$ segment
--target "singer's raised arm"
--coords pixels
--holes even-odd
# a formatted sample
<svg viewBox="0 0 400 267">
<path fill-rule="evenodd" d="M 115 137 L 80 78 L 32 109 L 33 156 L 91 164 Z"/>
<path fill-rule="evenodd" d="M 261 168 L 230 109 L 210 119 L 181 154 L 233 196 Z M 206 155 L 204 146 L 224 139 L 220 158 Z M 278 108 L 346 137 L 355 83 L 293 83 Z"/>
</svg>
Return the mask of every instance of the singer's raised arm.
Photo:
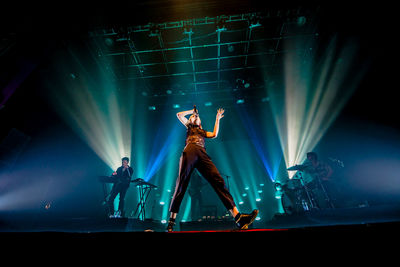
<svg viewBox="0 0 400 267">
<path fill-rule="evenodd" d="M 216 119 L 213 132 L 207 132 L 206 135 L 207 138 L 216 138 L 218 136 L 219 130 L 220 119 L 225 116 L 222 114 L 224 113 L 224 109 L 219 108 L 217 112 Z"/>
<path fill-rule="evenodd" d="M 184 111 L 179 112 L 176 114 L 181 123 L 186 127 L 187 127 L 188 119 L 184 116 L 190 115 L 194 112 L 193 108 L 192 110 Z"/>
</svg>

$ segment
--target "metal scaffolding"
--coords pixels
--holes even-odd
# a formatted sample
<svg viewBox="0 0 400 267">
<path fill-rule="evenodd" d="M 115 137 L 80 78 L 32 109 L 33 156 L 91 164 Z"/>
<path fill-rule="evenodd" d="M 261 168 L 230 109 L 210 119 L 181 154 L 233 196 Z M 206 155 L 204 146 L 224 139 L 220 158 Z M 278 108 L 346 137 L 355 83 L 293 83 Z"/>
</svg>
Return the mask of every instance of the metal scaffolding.
<svg viewBox="0 0 400 267">
<path fill-rule="evenodd" d="M 250 75 L 256 76 L 258 72 L 276 68 L 282 65 L 282 57 L 286 52 L 296 50 L 303 54 L 310 50 L 310 41 L 317 36 L 315 23 L 312 17 L 304 17 L 300 12 L 276 10 L 272 12 L 260 12 L 199 18 L 157 24 L 153 23 L 116 29 L 98 29 L 89 33 L 89 38 L 95 40 L 93 48 L 99 51 L 102 59 L 112 65 L 117 80 L 124 81 L 141 81 L 148 88 L 156 87 L 152 83 L 159 85 L 165 81 L 185 77 L 182 87 L 186 88 L 186 93 L 198 93 L 203 90 L 209 92 L 213 90 L 218 91 L 225 90 L 221 86 L 232 85 L 237 76 L 243 76 L 243 72 L 250 71 Z M 283 46 L 283 41 L 292 39 L 303 39 L 305 46 L 288 49 Z M 298 18 L 302 18 L 300 26 Z"/>
</svg>

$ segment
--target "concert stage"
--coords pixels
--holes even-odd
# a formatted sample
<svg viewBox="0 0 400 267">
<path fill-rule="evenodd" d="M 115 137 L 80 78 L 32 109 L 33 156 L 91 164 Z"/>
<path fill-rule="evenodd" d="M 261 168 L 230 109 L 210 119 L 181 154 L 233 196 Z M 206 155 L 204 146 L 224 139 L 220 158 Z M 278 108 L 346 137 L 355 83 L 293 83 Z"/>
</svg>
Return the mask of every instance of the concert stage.
<svg viewBox="0 0 400 267">
<path fill-rule="evenodd" d="M 110 218 L 98 216 L 99 217 L 72 217 L 56 215 L 49 213 L 20 213 L 12 212 L 6 213 L 0 213 L 0 232 L 68 232 L 83 233 L 106 232 L 164 232 L 167 225 L 157 220 L 149 219 L 141 220 L 137 218 Z M 288 215 L 284 214 L 276 214 L 270 221 L 255 221 L 248 229 L 256 231 L 262 229 L 294 229 L 314 227 L 344 227 L 347 225 L 360 225 L 386 223 L 395 223 L 400 222 L 400 205 L 393 204 L 389 205 L 382 205 L 359 207 L 328 209 L 309 211 L 301 213 Z M 196 221 L 178 222 L 174 230 L 179 232 L 224 231 L 229 231 L 236 228 L 232 218 L 226 218 L 222 219 L 208 219 Z"/>
<path fill-rule="evenodd" d="M 88 248 L 100 251 L 115 251 L 131 253 L 137 249 L 145 253 L 152 251 L 181 251 L 194 252 L 193 248 L 206 245 L 208 255 L 218 255 L 217 251 L 245 245 L 247 251 L 286 256 L 301 253 L 332 253 L 339 250 L 342 255 L 354 255 L 355 251 L 364 253 L 370 251 L 376 253 L 375 249 L 389 249 L 393 241 L 397 241 L 400 227 L 400 207 L 388 206 L 369 207 L 327 210 L 287 216 L 276 216 L 268 222 L 255 222 L 249 230 L 237 230 L 231 221 L 219 221 L 185 222 L 178 224 L 175 232 L 165 233 L 166 224 L 149 219 L 142 221 L 135 218 L 47 218 L 25 219 L 28 217 L 15 217 L 0 216 L 0 240 L 10 248 L 23 246 L 30 249 L 56 249 L 50 244 L 70 244 L 69 248 L 80 253 Z"/>
</svg>

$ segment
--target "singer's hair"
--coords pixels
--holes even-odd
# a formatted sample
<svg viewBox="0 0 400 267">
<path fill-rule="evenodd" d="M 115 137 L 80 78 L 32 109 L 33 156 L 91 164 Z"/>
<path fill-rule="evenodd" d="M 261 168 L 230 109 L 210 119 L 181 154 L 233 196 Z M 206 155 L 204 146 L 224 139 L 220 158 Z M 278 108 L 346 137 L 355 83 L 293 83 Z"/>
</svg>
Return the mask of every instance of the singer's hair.
<svg viewBox="0 0 400 267">
<path fill-rule="evenodd" d="M 124 157 L 120 160 L 124 161 L 125 160 L 129 162 L 129 158 L 128 157 Z"/>
</svg>

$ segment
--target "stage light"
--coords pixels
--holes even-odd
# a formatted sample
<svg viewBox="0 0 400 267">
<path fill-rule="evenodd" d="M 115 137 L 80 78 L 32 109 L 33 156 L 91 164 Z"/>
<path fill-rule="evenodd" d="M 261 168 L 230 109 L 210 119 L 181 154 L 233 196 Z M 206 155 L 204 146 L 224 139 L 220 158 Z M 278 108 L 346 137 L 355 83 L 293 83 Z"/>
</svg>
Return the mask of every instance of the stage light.
<svg viewBox="0 0 400 267">
<path fill-rule="evenodd" d="M 162 220 L 161 221 L 162 224 L 166 224 L 168 222 L 164 219 Z"/>
<path fill-rule="evenodd" d="M 261 219 L 261 217 L 257 216 L 255 220 L 258 221 L 262 220 Z"/>
<path fill-rule="evenodd" d="M 150 27 L 150 31 L 148 36 L 151 37 L 157 37 L 160 33 L 160 27 L 157 25 L 152 24 Z"/>
<path fill-rule="evenodd" d="M 114 42 L 113 39 L 112 39 L 108 37 L 104 39 L 105 44 L 110 47 L 113 46 Z"/>
<path fill-rule="evenodd" d="M 165 202 L 161 201 L 158 203 L 161 205 L 165 205 Z"/>
<path fill-rule="evenodd" d="M 250 86 L 251 85 L 249 81 L 246 80 L 241 78 L 237 78 L 236 81 L 235 91 L 239 89 L 248 89 Z"/>
<path fill-rule="evenodd" d="M 282 185 L 279 183 L 275 183 L 274 187 L 276 191 L 281 191 L 282 189 Z"/>
<path fill-rule="evenodd" d="M 259 27 L 261 26 L 260 19 L 258 16 L 254 15 L 252 15 L 249 19 L 249 27 L 250 29 L 254 28 Z"/>
<path fill-rule="evenodd" d="M 120 166 L 122 157 L 126 156 L 131 158 L 132 120 L 131 116 L 133 108 L 132 97 L 129 92 L 121 92 L 108 74 L 99 74 L 88 77 L 87 70 L 81 65 L 85 65 L 74 55 L 73 57 L 83 69 L 77 70 L 79 79 L 70 80 L 64 85 L 66 90 L 49 90 L 51 98 L 55 108 L 77 134 L 84 139 L 97 155 L 113 170 Z"/>
<path fill-rule="evenodd" d="M 298 164 L 302 164 L 306 158 L 306 153 L 314 149 L 338 115 L 358 85 L 366 70 L 368 64 L 355 65 L 358 46 L 354 43 L 348 43 L 338 49 L 335 38 L 333 38 L 320 62 L 316 62 L 295 52 L 288 52 L 284 59 L 284 90 L 276 86 L 268 86 L 268 94 L 271 99 L 270 107 L 274 116 L 274 120 L 279 136 L 280 143 L 284 156 L 286 168 Z M 283 45 L 289 50 L 302 45 L 292 40 Z M 289 178 L 293 176 L 295 172 L 288 172 Z M 338 58 L 347 59 L 339 62 Z"/>
<path fill-rule="evenodd" d="M 244 204 L 244 202 L 242 201 L 240 201 L 239 204 L 240 205 Z"/>
<path fill-rule="evenodd" d="M 156 110 L 156 107 L 154 106 L 150 106 L 149 105 L 148 110 L 152 111 Z"/>
<path fill-rule="evenodd" d="M 176 109 L 180 108 L 180 105 L 178 104 L 173 104 L 173 108 Z"/>
<path fill-rule="evenodd" d="M 211 106 L 212 106 L 212 102 L 205 102 L 205 104 L 204 105 L 208 107 Z"/>
<path fill-rule="evenodd" d="M 226 31 L 227 29 L 225 23 L 226 25 L 226 19 L 224 18 L 219 18 L 216 24 L 217 29 L 215 30 L 218 32 Z"/>
<path fill-rule="evenodd" d="M 243 99 L 239 99 L 235 102 L 238 104 L 242 104 L 245 103 L 245 100 Z"/>
<path fill-rule="evenodd" d="M 306 22 L 306 17 L 304 16 L 299 16 L 297 19 L 297 25 L 299 26 L 303 26 Z"/>
<path fill-rule="evenodd" d="M 256 155 L 259 157 L 270 180 L 274 181 L 277 172 L 281 161 L 281 151 L 275 129 L 271 127 L 268 122 L 273 120 L 272 115 L 268 114 L 265 110 L 259 111 L 263 115 L 261 120 L 256 120 L 254 114 L 250 114 L 246 106 L 238 106 L 236 107 L 238 114 L 250 140 L 257 153 Z M 263 124 L 259 122 L 265 122 L 267 127 L 264 130 L 261 126 Z"/>
<path fill-rule="evenodd" d="M 256 202 L 260 202 L 261 200 L 261 198 L 256 198 Z"/>
</svg>

